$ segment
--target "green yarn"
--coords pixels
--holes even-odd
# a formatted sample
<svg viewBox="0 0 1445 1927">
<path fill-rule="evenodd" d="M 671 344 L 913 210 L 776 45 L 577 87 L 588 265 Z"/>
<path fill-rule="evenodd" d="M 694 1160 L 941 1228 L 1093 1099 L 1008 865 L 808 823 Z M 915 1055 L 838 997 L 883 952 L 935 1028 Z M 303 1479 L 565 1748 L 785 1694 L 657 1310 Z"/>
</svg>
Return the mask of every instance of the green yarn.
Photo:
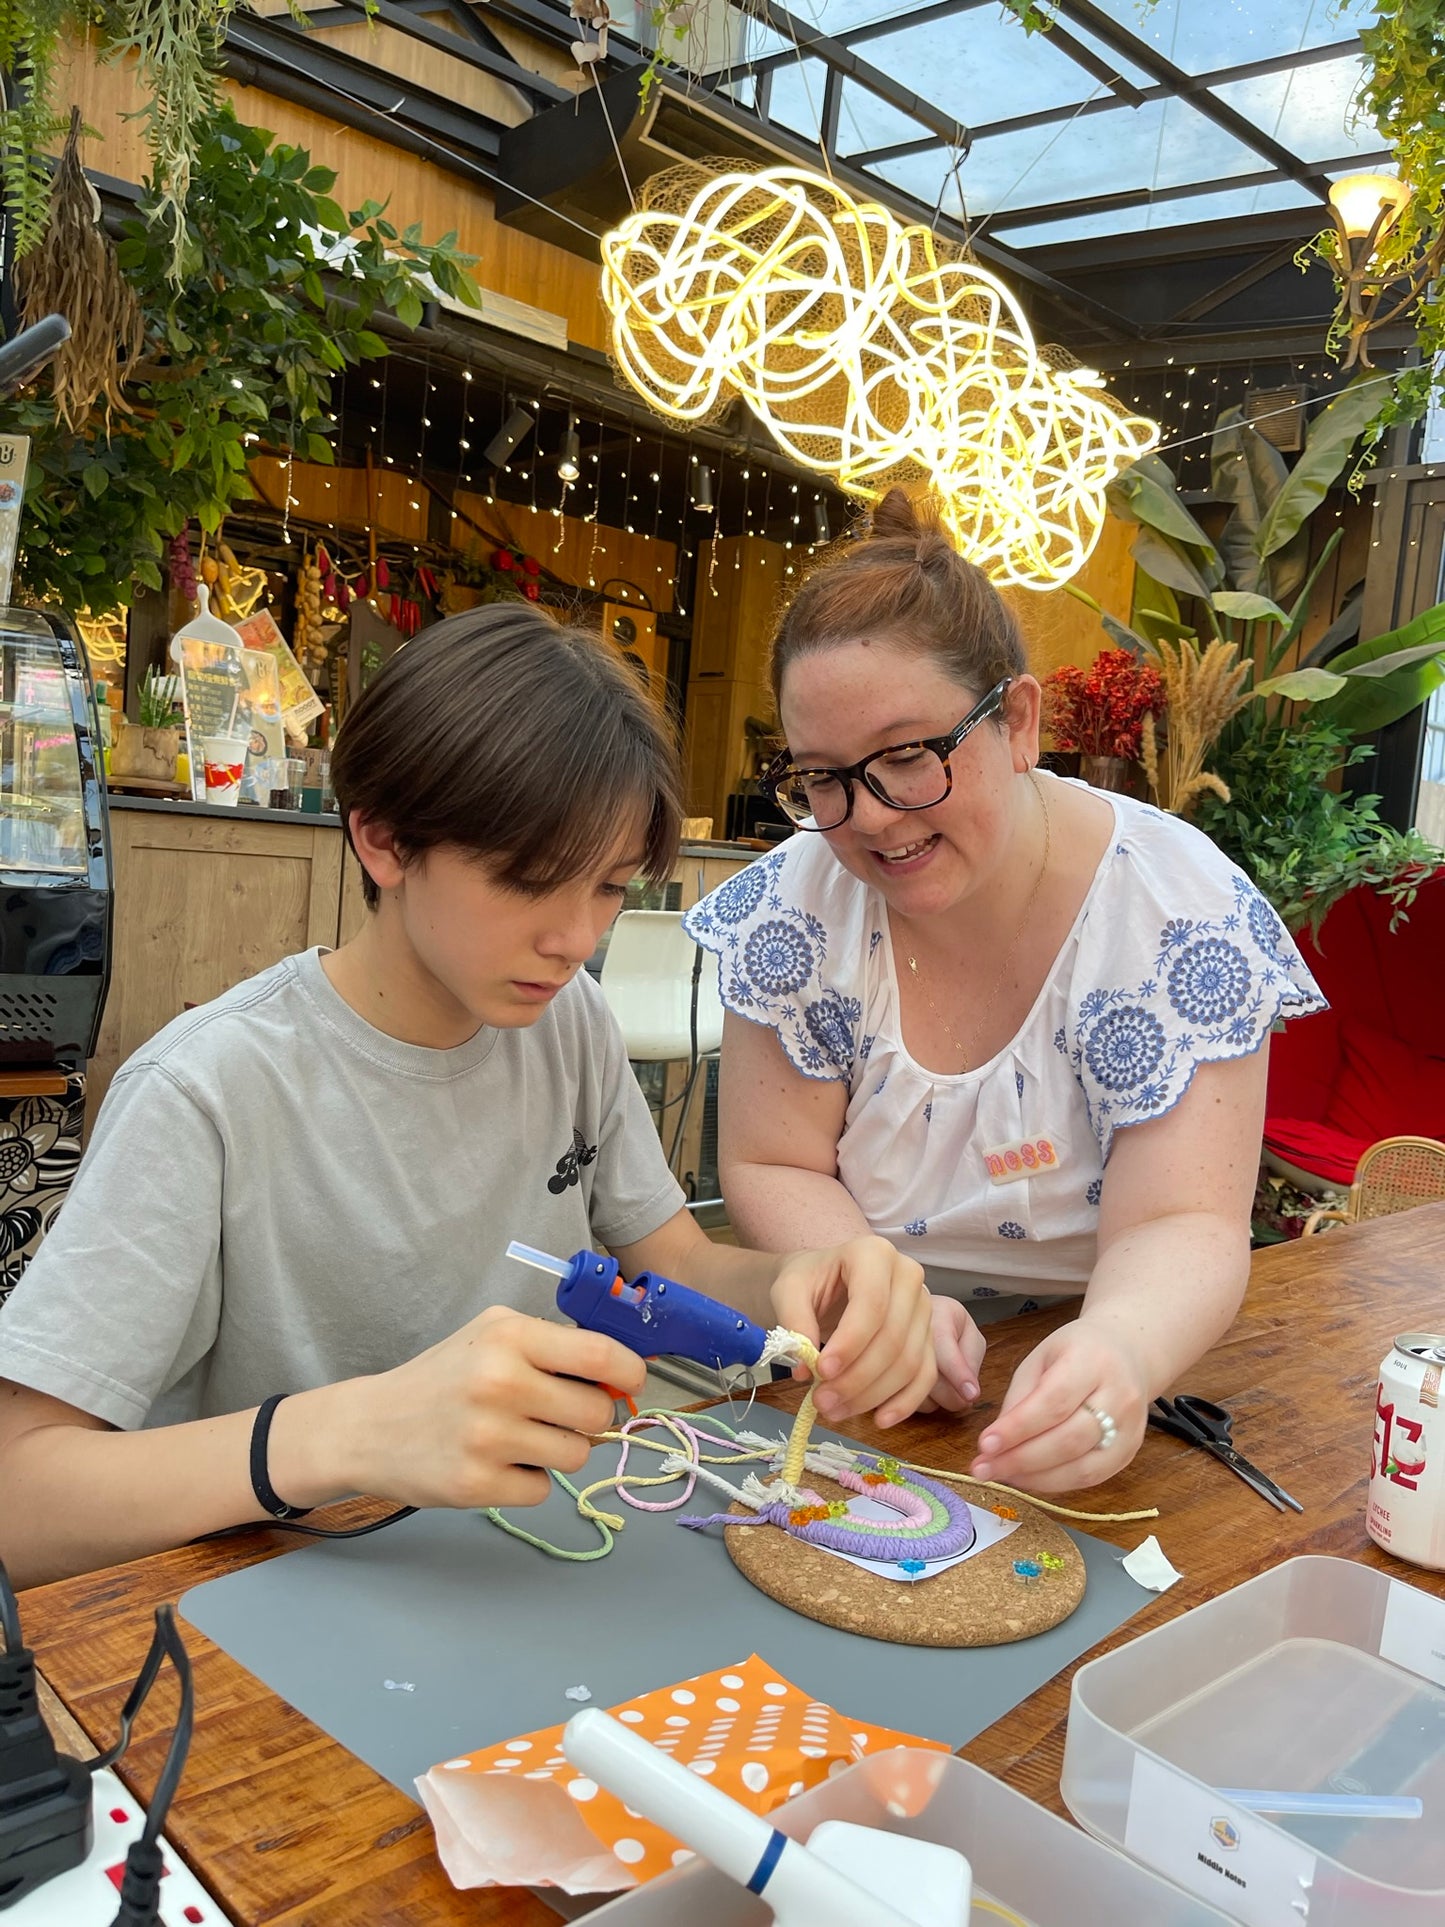
<svg viewBox="0 0 1445 1927">
<path fill-rule="evenodd" d="M 580 1551 L 559 1547 L 527 1531 L 504 1517 L 498 1508 L 485 1508 L 482 1513 L 490 1522 L 509 1535 L 555 1558 L 576 1562 L 590 1562 L 607 1556 L 613 1548 L 615 1537 L 605 1522 L 599 1518 L 592 1519 L 604 1543 L 591 1550 Z M 554 1469 L 549 1475 L 576 1503 L 580 1498 L 579 1492 L 564 1475 Z"/>
</svg>

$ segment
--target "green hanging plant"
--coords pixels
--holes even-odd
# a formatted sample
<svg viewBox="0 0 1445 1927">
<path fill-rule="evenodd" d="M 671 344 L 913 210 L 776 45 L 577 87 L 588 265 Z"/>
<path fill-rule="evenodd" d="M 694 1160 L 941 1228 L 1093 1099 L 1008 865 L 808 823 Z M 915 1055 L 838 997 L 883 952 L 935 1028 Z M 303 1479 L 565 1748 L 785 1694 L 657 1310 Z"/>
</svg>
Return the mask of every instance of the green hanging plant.
<svg viewBox="0 0 1445 1927">
<path fill-rule="evenodd" d="M 45 229 L 49 213 L 50 172 L 45 155 L 66 132 L 70 118 L 56 113 L 52 104 L 53 62 L 63 31 L 76 14 L 71 0 L 0 0 L 0 63 L 5 85 L 4 105 L 0 110 L 0 184 L 6 217 L 13 226 L 13 256 L 19 260 L 37 244 Z"/>
<path fill-rule="evenodd" d="M 415 225 L 400 233 L 375 201 L 348 213 L 331 198 L 335 174 L 222 106 L 198 121 L 181 243 L 182 286 L 173 283 L 174 236 L 154 218 L 162 188 L 148 181 L 138 215 L 123 227 L 118 261 L 139 302 L 143 323 L 140 353 L 125 365 L 126 414 L 96 404 L 72 427 L 58 413 L 46 378 L 0 409 L 0 426 L 33 438 L 16 576 L 25 595 L 98 615 L 130 602 L 137 583 L 159 591 L 166 543 L 192 520 L 214 533 L 232 504 L 254 495 L 247 473 L 251 450 L 331 462 L 332 378 L 345 366 L 386 354 L 386 344 L 369 324 L 382 309 L 413 327 L 437 290 L 474 305 L 478 298 L 452 234 L 428 243 Z M 336 266 L 341 295 L 330 292 L 322 274 Z"/>
</svg>

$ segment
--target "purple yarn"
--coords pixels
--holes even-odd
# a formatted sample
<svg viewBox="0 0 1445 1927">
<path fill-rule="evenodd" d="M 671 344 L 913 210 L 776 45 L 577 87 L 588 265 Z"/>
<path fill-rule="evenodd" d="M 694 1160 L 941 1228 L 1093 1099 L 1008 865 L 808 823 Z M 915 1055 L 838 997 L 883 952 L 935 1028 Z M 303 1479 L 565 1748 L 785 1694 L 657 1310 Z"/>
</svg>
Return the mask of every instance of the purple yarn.
<svg viewBox="0 0 1445 1927">
<path fill-rule="evenodd" d="M 793 1523 L 791 1506 L 781 1501 L 763 1507 L 750 1516 L 727 1514 L 683 1517 L 680 1523 L 698 1531 L 716 1523 L 726 1527 L 758 1523 L 775 1525 L 796 1538 L 853 1556 L 893 1563 L 909 1560 L 941 1560 L 968 1551 L 975 1542 L 976 1528 L 966 1502 L 951 1490 L 921 1475 L 910 1472 L 907 1484 L 931 1495 L 946 1513 L 947 1523 L 932 1533 L 890 1536 L 860 1529 L 859 1522 L 841 1519 Z M 860 1461 L 859 1468 L 838 1473 L 837 1483 L 916 1519 L 918 1503 L 901 1484 L 869 1483 L 861 1474 L 877 1464 Z"/>
</svg>

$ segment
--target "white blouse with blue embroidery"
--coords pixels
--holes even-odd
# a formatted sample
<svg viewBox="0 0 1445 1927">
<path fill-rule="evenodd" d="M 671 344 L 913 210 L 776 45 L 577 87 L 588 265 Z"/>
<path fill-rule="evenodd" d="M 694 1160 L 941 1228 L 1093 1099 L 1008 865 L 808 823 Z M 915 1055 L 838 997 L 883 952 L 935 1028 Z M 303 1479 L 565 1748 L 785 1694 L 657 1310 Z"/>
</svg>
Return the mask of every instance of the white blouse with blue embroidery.
<svg viewBox="0 0 1445 1927">
<path fill-rule="evenodd" d="M 1199 1064 L 1252 1055 L 1280 1017 L 1321 1011 L 1325 1002 L 1275 910 L 1204 834 L 1148 805 L 1110 794 L 1117 826 L 1073 926 L 1020 1032 L 986 1064 L 952 1075 L 916 1064 L 903 1042 L 885 899 L 842 867 L 822 837 L 800 833 L 711 892 L 684 920 L 695 940 L 719 955 L 721 995 L 727 1008 L 775 1031 L 790 1061 L 809 1077 L 846 1083 L 849 1099 L 838 1151 L 838 1175 L 873 1229 L 925 1263 L 931 1287 L 966 1299 L 1022 1290 L 1077 1294 L 1093 1269 L 1104 1167 L 1116 1129 L 1162 1115 L 1182 1099 Z"/>
</svg>

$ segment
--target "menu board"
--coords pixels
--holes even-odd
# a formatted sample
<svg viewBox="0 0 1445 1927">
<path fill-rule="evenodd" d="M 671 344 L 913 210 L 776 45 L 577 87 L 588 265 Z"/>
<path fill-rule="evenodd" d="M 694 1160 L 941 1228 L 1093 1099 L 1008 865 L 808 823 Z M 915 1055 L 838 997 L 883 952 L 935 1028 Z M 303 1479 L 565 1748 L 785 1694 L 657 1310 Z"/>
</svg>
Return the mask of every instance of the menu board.
<svg viewBox="0 0 1445 1927">
<path fill-rule="evenodd" d="M 242 799 L 268 805 L 272 790 L 286 788 L 286 748 L 277 665 L 273 655 L 249 648 L 242 651 L 243 687 L 238 705 L 237 730 L 249 732 L 248 757 L 242 792 Z"/>
<path fill-rule="evenodd" d="M 179 654 L 182 694 L 193 799 L 205 800 L 204 761 L 201 748 L 203 737 L 232 734 L 239 728 L 238 713 L 246 682 L 243 658 L 247 652 L 233 644 L 180 634 L 172 647 Z"/>
<path fill-rule="evenodd" d="M 286 729 L 298 735 L 303 733 L 307 724 L 323 711 L 324 705 L 315 692 L 269 610 L 262 609 L 234 625 L 247 648 L 267 654 L 275 661 L 279 682 L 281 711 Z"/>
<path fill-rule="evenodd" d="M 0 437 L 0 606 L 9 605 L 12 579 L 24 494 L 24 486 L 30 450 L 29 437 L 7 434 Z"/>
</svg>

